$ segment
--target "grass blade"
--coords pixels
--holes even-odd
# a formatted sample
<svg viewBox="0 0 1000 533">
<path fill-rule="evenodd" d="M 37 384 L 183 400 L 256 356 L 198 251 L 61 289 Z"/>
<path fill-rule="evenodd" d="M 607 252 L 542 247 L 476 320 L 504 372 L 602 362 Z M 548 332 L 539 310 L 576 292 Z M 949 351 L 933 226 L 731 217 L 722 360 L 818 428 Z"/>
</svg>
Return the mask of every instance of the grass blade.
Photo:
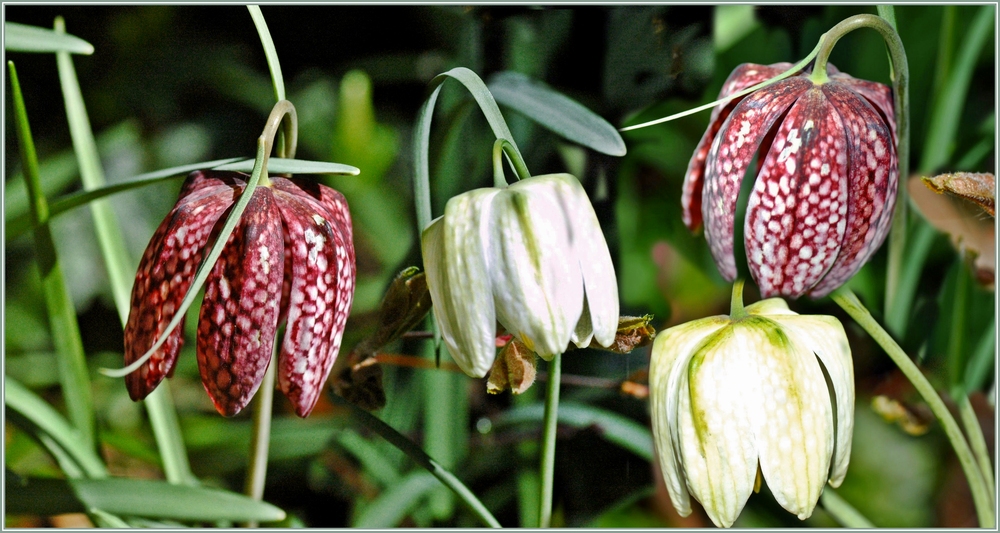
<svg viewBox="0 0 1000 533">
<path fill-rule="evenodd" d="M 60 81 L 63 91 L 74 149 L 77 156 L 84 188 L 90 190 L 102 188 L 106 185 L 97 148 L 71 58 L 67 52 L 58 52 L 57 59 Z M 122 325 L 126 324 L 130 308 L 130 297 L 134 268 L 132 261 L 128 254 L 117 218 L 108 202 L 102 199 L 90 202 L 95 228 L 108 275 L 113 297 Z M 164 470 L 170 482 L 192 484 L 197 481 L 191 472 L 173 405 L 169 403 L 169 391 L 151 395 L 143 402 L 150 415 L 152 427 L 163 461 Z M 57 19 L 56 32 L 61 33 L 66 30 L 61 19 Z"/>
<path fill-rule="evenodd" d="M 507 71 L 492 76 L 488 84 L 488 88 L 497 102 L 512 108 L 551 131 L 569 140 L 602 153 L 614 156 L 625 156 L 626 146 L 618 131 L 604 119 L 579 103 L 539 82 L 517 72 Z"/>
<path fill-rule="evenodd" d="M 348 402 L 336 394 L 328 396 L 336 403 L 349 409 L 354 419 L 361 425 L 377 433 L 396 448 L 403 452 L 419 465 L 427 470 L 439 480 L 454 491 L 459 500 L 485 524 L 491 527 L 501 528 L 499 523 L 476 496 L 458 479 L 429 456 L 417 445 L 383 421 L 372 414 Z"/>
<path fill-rule="evenodd" d="M 648 461 L 653 461 L 653 447 L 652 436 L 648 427 L 643 426 L 623 416 L 609 411 L 584 404 L 572 402 L 564 402 L 559 405 L 558 419 L 559 423 L 578 428 L 594 426 L 599 428 L 604 439 Z M 534 424 L 540 422 L 543 417 L 543 404 L 535 404 L 529 406 L 514 408 L 501 415 L 494 423 L 494 428 L 498 429 L 508 425 L 530 422 Z"/>
<path fill-rule="evenodd" d="M 67 211 L 94 201 L 114 194 L 180 177 L 196 170 L 207 169 L 252 172 L 253 159 L 237 158 L 223 159 L 179 166 L 143 174 L 127 180 L 93 189 L 80 191 L 66 195 L 53 201 L 49 207 L 49 218 L 54 217 Z M 361 171 L 353 166 L 336 163 L 290 159 L 272 158 L 269 163 L 269 167 L 274 173 L 358 175 Z M 15 237 L 32 227 L 32 222 L 27 213 L 8 220 L 5 232 L 8 239 Z"/>
<path fill-rule="evenodd" d="M 981 7 L 961 40 L 962 45 L 939 98 L 935 103 L 928 128 L 928 133 L 919 169 L 923 173 L 930 173 L 948 162 L 954 150 L 954 143 L 966 98 L 978 57 L 982 52 L 993 25 L 995 14 L 995 6 L 987 5 Z"/>
<path fill-rule="evenodd" d="M 51 332 L 56 350 L 61 384 L 67 411 L 71 420 L 80 433 L 79 437 L 90 449 L 96 449 L 93 404 L 89 375 L 75 311 L 58 259 L 48 221 L 49 217 L 48 205 L 42 191 L 37 158 L 21 90 L 13 62 L 9 63 L 16 128 L 29 197 L 31 215 L 38 226 L 35 232 L 36 253 L 42 278 L 42 287 L 51 325 Z"/>
<path fill-rule="evenodd" d="M 418 503 L 421 499 L 426 497 L 435 488 L 440 486 L 437 480 L 429 473 L 425 471 L 415 471 L 396 484 L 392 485 L 368 505 L 356 520 L 352 527 L 365 528 L 385 528 L 396 527 Z"/>
<path fill-rule="evenodd" d="M 51 53 L 56 52 L 64 52 L 91 55 L 94 51 L 94 47 L 89 43 L 75 36 L 59 33 L 49 29 L 11 22 L 4 22 L 4 47 L 6 51 Z"/>
<path fill-rule="evenodd" d="M 71 512 L 85 512 L 95 509 L 119 515 L 203 522 L 228 521 L 246 521 L 275 522 L 285 519 L 284 511 L 270 504 L 256 501 L 236 493 L 210 488 L 177 486 L 162 481 L 116 478 L 68 480 L 35 478 L 30 480 L 22 478 L 11 484 L 17 487 L 7 493 L 7 512 L 50 515 Z"/>
<path fill-rule="evenodd" d="M 4 381 L 5 404 L 7 408 L 20 415 L 34 427 L 36 434 L 40 433 L 48 436 L 71 457 L 74 462 L 79 465 L 86 476 L 94 478 L 105 477 L 107 472 L 103 463 L 94 450 L 82 438 L 81 432 L 72 426 L 50 405 L 11 377 L 5 376 Z"/>
</svg>

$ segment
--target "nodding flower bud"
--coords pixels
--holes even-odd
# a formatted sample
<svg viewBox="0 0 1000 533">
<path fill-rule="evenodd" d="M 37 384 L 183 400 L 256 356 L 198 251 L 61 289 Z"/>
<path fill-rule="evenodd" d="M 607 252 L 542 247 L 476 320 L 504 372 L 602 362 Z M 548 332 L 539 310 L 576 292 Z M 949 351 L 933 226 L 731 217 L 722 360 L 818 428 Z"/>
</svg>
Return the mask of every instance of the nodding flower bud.
<svg viewBox="0 0 1000 533">
<path fill-rule="evenodd" d="M 779 504 L 802 519 L 809 518 L 826 483 L 837 488 L 845 477 L 850 457 L 855 395 L 851 354 L 843 327 L 835 317 L 799 315 L 789 310 L 784 301 L 775 297 L 746 307 L 742 316 L 713 316 L 676 326 L 660 333 L 654 341 L 650 363 L 650 394 L 652 429 L 662 474 L 673 505 L 683 517 L 691 513 L 690 495 L 699 501 L 715 525 L 729 528 L 740 514 L 751 492 L 758 489 L 761 475 Z"/>
<path fill-rule="evenodd" d="M 197 355 L 203 384 L 219 413 L 230 417 L 242 411 L 259 387 L 272 357 L 272 350 L 279 322 L 288 321 L 278 360 L 278 382 L 299 416 L 306 417 L 315 406 L 339 350 L 346 320 L 352 304 L 355 281 L 355 260 L 350 213 L 344 197 L 333 189 L 313 182 L 271 177 L 270 184 L 257 187 L 236 227 L 207 278 L 197 333 Z M 140 359 L 162 334 L 184 298 L 209 243 L 225 222 L 225 216 L 245 187 L 248 176 L 237 172 L 199 171 L 188 176 L 176 205 L 156 230 L 142 258 L 133 288 L 130 313 L 125 330 L 125 359 L 127 364 Z M 149 360 L 125 378 L 132 400 L 144 399 L 165 377 L 171 376 L 183 341 L 183 328 L 179 325 Z"/>
<path fill-rule="evenodd" d="M 743 223 L 747 264 L 764 297 L 779 295 L 795 298 L 805 295 L 817 298 L 827 295 L 851 278 L 883 243 L 891 224 L 898 180 L 895 122 L 892 94 L 888 86 L 851 77 L 829 64 L 825 81 L 817 82 L 808 70 L 769 85 L 716 109 L 689 165 L 684 182 L 682 200 L 685 224 L 694 231 L 704 223 L 706 238 L 719 271 L 731 282 L 738 275 L 734 252 L 734 225 Z M 736 68 L 724 84 L 720 99 L 772 78 L 792 67 L 787 62 L 771 65 L 743 64 Z M 735 221 L 740 185 L 755 154 L 759 154 L 759 166 L 747 206 L 745 221 Z"/>
<path fill-rule="evenodd" d="M 475 189 L 449 199 L 443 216 L 436 219 L 422 232 L 422 250 L 427 281 L 433 303 L 433 311 L 446 346 L 459 367 L 470 376 L 483 378 L 493 365 L 496 354 L 496 327 L 497 321 L 530 350 L 547 360 L 566 349 L 571 341 L 582 348 L 594 340 L 602 346 L 610 346 L 615 339 L 619 316 L 617 283 L 608 247 L 588 196 L 575 177 L 564 174 L 529 177 L 507 187 Z"/>
</svg>

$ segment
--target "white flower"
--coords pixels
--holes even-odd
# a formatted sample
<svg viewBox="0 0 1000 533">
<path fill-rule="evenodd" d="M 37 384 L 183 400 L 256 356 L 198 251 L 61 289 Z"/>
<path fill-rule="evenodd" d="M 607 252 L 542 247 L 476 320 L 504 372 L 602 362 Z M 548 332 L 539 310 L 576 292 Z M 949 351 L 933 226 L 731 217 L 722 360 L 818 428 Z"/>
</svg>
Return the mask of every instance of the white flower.
<svg viewBox="0 0 1000 533">
<path fill-rule="evenodd" d="M 652 427 L 663 476 L 673 504 L 683 517 L 691 512 L 689 494 L 700 502 L 716 526 L 729 527 L 736 520 L 761 474 L 780 505 L 803 520 L 811 515 L 826 482 L 837 488 L 846 474 L 850 455 L 854 408 L 853 363 L 843 327 L 833 316 L 803 316 L 790 311 L 784 301 L 775 297 L 749 306 L 738 317 L 719 316 L 704 318 L 668 329 L 656 337 L 651 353 L 650 374 Z M 829 391 L 824 369 L 834 390 Z"/>
<path fill-rule="evenodd" d="M 619 314 L 617 284 L 610 254 L 594 211 L 583 188 L 574 177 L 565 173 L 527 178 L 505 188 L 481 188 L 454 197 L 447 203 L 444 215 L 434 220 L 422 233 L 422 249 L 427 281 L 433 302 L 433 310 L 443 338 L 456 363 L 470 376 L 483 377 L 490 369 L 496 355 L 496 321 L 545 360 L 564 351 L 571 341 L 583 348 L 595 340 L 603 346 L 609 346 L 615 338 Z"/>
</svg>

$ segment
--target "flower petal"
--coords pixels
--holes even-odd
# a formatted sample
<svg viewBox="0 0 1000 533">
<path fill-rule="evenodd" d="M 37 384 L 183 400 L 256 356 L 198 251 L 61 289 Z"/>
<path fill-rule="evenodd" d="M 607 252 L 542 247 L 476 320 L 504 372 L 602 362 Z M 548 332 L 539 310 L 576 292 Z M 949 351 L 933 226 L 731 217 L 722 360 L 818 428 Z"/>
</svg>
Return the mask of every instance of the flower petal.
<svg viewBox="0 0 1000 533">
<path fill-rule="evenodd" d="M 284 255 L 280 216 L 269 188 L 262 187 L 255 190 L 240 221 L 207 279 L 197 335 L 197 353 L 203 384 L 220 414 L 233 416 L 244 408 L 259 386 L 271 358 L 278 317 L 283 274 Z"/>
<path fill-rule="evenodd" d="M 681 454 L 678 406 L 682 392 L 680 388 L 681 376 L 687 373 L 688 364 L 696 349 L 710 336 L 729 323 L 728 316 L 714 316 L 679 325 L 662 332 L 655 338 L 651 351 L 649 370 L 651 422 L 653 435 L 662 474 L 673 505 L 681 516 L 688 516 L 691 512 L 690 502 Z"/>
<path fill-rule="evenodd" d="M 724 122 L 736 106 L 744 97 L 740 97 L 720 106 L 713 108 L 708 128 L 699 142 L 686 172 L 682 192 L 683 221 L 690 230 L 695 231 L 702 223 L 702 192 L 706 160 L 713 141 Z M 771 78 L 783 72 L 792 66 L 790 63 L 777 63 L 769 66 L 749 63 L 745 63 L 736 67 L 724 83 L 717 99 L 721 99 Z"/>
<path fill-rule="evenodd" d="M 510 333 L 514 334 L 529 348 L 545 359 L 564 351 L 569 343 L 583 310 L 584 289 L 582 276 L 572 239 L 570 210 L 579 207 L 567 204 L 569 199 L 560 193 L 560 188 L 566 183 L 558 178 L 540 176 L 516 183 L 498 193 L 493 203 L 492 217 L 488 227 L 491 233 L 489 269 L 498 319 Z"/>
<path fill-rule="evenodd" d="M 850 89 L 859 94 L 869 101 L 880 114 L 889 127 L 892 133 L 894 144 L 898 144 L 896 128 L 893 92 L 891 88 L 883 84 L 853 77 L 842 73 L 829 76 L 831 80 L 847 85 Z"/>
<path fill-rule="evenodd" d="M 477 189 L 452 198 L 447 204 L 444 216 L 436 220 L 423 232 L 421 245 L 428 285 L 433 303 L 434 316 L 440 326 L 443 338 L 454 360 L 465 373 L 473 377 L 483 377 L 489 371 L 496 356 L 496 318 L 487 247 L 487 233 L 490 221 L 491 203 L 499 191 L 495 189 Z"/>
<path fill-rule="evenodd" d="M 748 95 L 733 111 L 721 128 L 713 143 L 708 156 L 702 211 L 705 218 L 705 233 L 713 256 L 721 274 L 728 280 L 734 280 L 737 273 L 733 250 L 735 210 L 741 183 L 748 166 L 762 141 L 771 129 L 774 123 L 803 92 L 812 86 L 812 82 L 803 77 L 791 77 Z"/>
<path fill-rule="evenodd" d="M 803 519 L 810 516 L 827 480 L 834 443 L 832 408 L 825 378 L 815 355 L 799 333 L 785 330 L 776 321 L 761 317 L 751 317 L 738 323 L 738 344 L 744 358 L 749 355 L 747 373 L 741 377 L 750 390 L 743 400 L 749 412 L 759 457 L 761 472 L 776 500 L 782 507 Z M 783 321 L 794 317 L 783 316 Z"/>
<path fill-rule="evenodd" d="M 729 528 L 739 515 L 753 489 L 757 471 L 757 448 L 751 423 L 754 415 L 747 400 L 754 384 L 749 378 L 752 366 L 746 352 L 747 340 L 740 327 L 730 326 L 721 329 L 697 346 L 685 372 L 680 373 L 678 412 L 681 456 L 687 476 L 687 485 L 692 495 L 701 503 L 716 526 Z"/>
<path fill-rule="evenodd" d="M 836 410 L 834 452 L 829 474 L 829 482 L 831 486 L 838 487 L 845 477 L 849 462 L 852 444 L 855 396 L 853 366 L 850 347 L 843 327 L 839 320 L 830 316 L 797 315 L 793 316 L 772 317 L 790 337 L 795 337 L 818 357 L 830 378 L 834 391 Z"/>
<path fill-rule="evenodd" d="M 148 244 L 141 261 L 132 290 L 130 311 L 124 332 L 125 363 L 129 364 L 143 356 L 162 334 L 187 292 L 212 230 L 222 213 L 233 201 L 234 185 L 217 179 L 210 179 L 211 173 L 194 172 L 187 178 L 183 189 L 188 191 L 161 223 Z M 160 349 L 138 370 L 126 376 L 125 381 L 131 400 L 142 400 L 167 376 L 172 374 L 176 358 L 183 342 L 183 321 L 171 333 Z"/>
<path fill-rule="evenodd" d="M 896 149 L 887 127 L 873 107 L 866 100 L 842 85 L 832 82 L 821 85 L 822 89 L 843 120 L 847 134 L 849 169 L 848 206 L 845 237 L 839 253 L 833 265 L 825 276 L 808 294 L 815 299 L 828 294 L 851 278 L 881 245 L 888 233 L 894 209 L 898 180 Z"/>
<path fill-rule="evenodd" d="M 749 198 L 744 232 L 748 264 L 764 298 L 781 294 L 796 299 L 814 286 L 832 266 L 844 237 L 848 207 L 848 155 L 844 125 L 819 87 L 812 87 L 801 94 L 778 128 Z"/>
<path fill-rule="evenodd" d="M 289 181 L 276 179 L 274 195 L 284 223 L 286 241 L 292 244 L 285 251 L 285 258 L 291 258 L 291 267 L 286 329 L 279 360 L 278 383 L 282 391 L 292 402 L 298 416 L 305 417 L 309 414 L 317 401 L 339 351 L 339 343 L 350 305 L 352 291 L 344 293 L 339 284 L 345 270 L 353 271 L 353 260 L 348 260 L 342 232 L 335 229 L 331 216 L 318 202 L 309 202 Z"/>
<path fill-rule="evenodd" d="M 584 188 L 574 176 L 567 174 L 544 176 L 552 179 L 559 193 L 565 200 L 569 224 L 571 244 L 579 263 L 585 291 L 585 303 L 571 339 L 579 347 L 589 346 L 592 338 L 596 338 L 598 343 L 606 347 L 614 342 L 618 324 L 619 312 L 617 280 L 610 252 L 596 214 Z"/>
</svg>

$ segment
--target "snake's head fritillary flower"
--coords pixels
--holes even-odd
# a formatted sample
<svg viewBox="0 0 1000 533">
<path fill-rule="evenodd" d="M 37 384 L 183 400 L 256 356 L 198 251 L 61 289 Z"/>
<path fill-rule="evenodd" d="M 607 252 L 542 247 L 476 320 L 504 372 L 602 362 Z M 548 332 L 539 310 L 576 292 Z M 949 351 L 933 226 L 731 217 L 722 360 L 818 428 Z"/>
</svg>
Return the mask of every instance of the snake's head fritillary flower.
<svg viewBox="0 0 1000 533">
<path fill-rule="evenodd" d="M 470 376 L 483 377 L 491 369 L 496 355 L 496 327 L 497 321 L 530 350 L 547 360 L 564 351 L 571 341 L 582 348 L 594 340 L 604 347 L 614 343 L 619 314 L 616 278 L 607 244 L 588 196 L 576 178 L 565 173 L 527 178 L 504 188 L 481 188 L 450 198 L 443 216 L 433 221 L 422 233 L 422 249 L 428 286 L 432 297 L 434 314 L 448 349 L 459 367 Z"/>
<path fill-rule="evenodd" d="M 825 82 L 816 82 L 804 71 L 717 107 L 689 165 L 682 194 L 685 224 L 694 231 L 704 223 L 706 238 L 719 271 L 731 282 L 738 275 L 734 251 L 734 225 L 743 223 L 747 264 L 764 297 L 779 295 L 795 298 L 806 295 L 817 298 L 827 295 L 854 275 L 880 246 L 888 232 L 894 208 L 898 179 L 895 124 L 892 94 L 888 86 L 851 77 L 829 66 Z M 792 66 L 786 62 L 773 65 L 742 64 L 731 73 L 720 94 L 721 99 L 778 75 Z M 743 178 L 756 152 L 762 162 L 748 201 L 745 221 L 736 221 L 736 206 Z"/>
<path fill-rule="evenodd" d="M 277 381 L 299 416 L 306 417 L 314 407 L 338 353 L 352 301 L 355 282 L 355 262 L 350 215 L 346 201 L 338 191 L 314 182 L 272 177 L 269 185 L 258 186 L 208 277 L 197 332 L 197 357 L 204 387 L 220 413 L 229 417 L 243 410 L 258 388 L 270 361 L 279 322 L 288 321 L 278 360 Z M 247 175 L 235 172 L 200 171 L 192 173 L 183 185 L 178 202 L 157 229 L 142 258 L 133 287 L 130 314 L 125 330 L 125 359 L 128 364 L 142 357 L 162 334 L 184 298 L 204 254 L 246 185 Z M 173 372 L 183 340 L 183 328 L 179 325 L 147 362 L 125 379 L 132 400 L 141 400 Z"/>
<path fill-rule="evenodd" d="M 657 336 L 652 349 L 649 375 L 652 425 L 658 458 L 673 505 L 683 517 L 691 513 L 690 495 L 700 502 L 716 526 L 731 527 L 762 476 L 779 504 L 802 520 L 810 516 L 826 483 L 837 488 L 845 476 L 850 456 L 854 406 L 853 365 L 843 326 L 833 317 L 799 315 L 789 310 L 784 301 L 775 297 L 746 307 L 741 317 L 713 316 L 670 328 Z"/>
</svg>

